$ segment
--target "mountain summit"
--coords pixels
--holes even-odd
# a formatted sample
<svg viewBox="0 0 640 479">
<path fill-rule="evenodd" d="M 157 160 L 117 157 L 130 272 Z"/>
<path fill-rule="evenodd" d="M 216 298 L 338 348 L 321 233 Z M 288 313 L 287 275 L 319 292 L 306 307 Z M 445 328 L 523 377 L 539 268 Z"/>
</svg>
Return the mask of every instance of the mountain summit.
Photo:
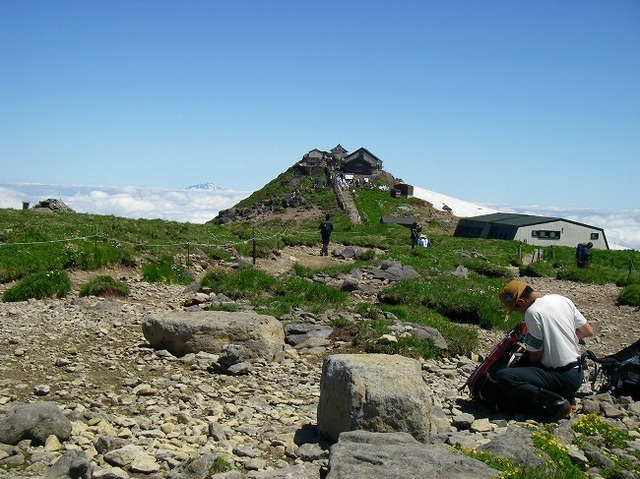
<svg viewBox="0 0 640 479">
<path fill-rule="evenodd" d="M 431 226 L 451 234 L 458 221 L 451 208 L 440 204 L 436 206 L 414 195 L 414 187 L 383 169 L 381 160 L 368 150 L 362 147 L 350 153 L 339 144 L 330 151 L 314 149 L 303 155 L 301 159 L 262 188 L 241 201 L 231 208 L 221 211 L 211 222 L 217 224 L 248 221 L 254 224 L 273 222 L 281 224 L 299 224 L 305 221 L 321 217 L 326 213 L 345 215 L 352 224 L 388 221 L 404 224 L 408 221 L 429 222 Z"/>
<path fill-rule="evenodd" d="M 185 189 L 190 190 L 209 190 L 213 191 L 218 190 L 222 190 L 223 188 L 212 183 L 208 182 L 209 183 L 203 183 L 190 186 Z"/>
</svg>

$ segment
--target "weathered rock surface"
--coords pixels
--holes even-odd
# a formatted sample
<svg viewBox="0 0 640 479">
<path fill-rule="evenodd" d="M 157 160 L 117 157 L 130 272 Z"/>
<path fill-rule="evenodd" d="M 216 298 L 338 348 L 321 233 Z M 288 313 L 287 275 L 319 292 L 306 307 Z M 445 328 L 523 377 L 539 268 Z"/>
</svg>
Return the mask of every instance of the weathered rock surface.
<svg viewBox="0 0 640 479">
<path fill-rule="evenodd" d="M 142 323 L 142 331 L 151 346 L 156 349 L 165 349 L 179 358 L 186 354 L 202 352 L 219 353 L 223 347 L 232 344 L 241 343 L 251 357 L 262 358 L 269 361 L 273 360 L 282 352 L 284 344 L 284 331 L 281 323 L 271 316 L 261 315 L 251 311 L 234 312 L 214 311 L 201 311 L 195 312 L 174 311 L 149 314 Z"/>
<path fill-rule="evenodd" d="M 16 444 L 0 443 L 0 475 L 1 479 L 86 474 L 84 457 L 95 479 L 213 477 L 217 479 L 268 478 L 319 479 L 334 470 L 361 446 L 345 439 L 341 454 L 334 457 L 328 442 L 317 432 L 322 364 L 326 357 L 354 352 L 349 344 L 324 337 L 333 318 L 358 321 L 358 314 L 325 312 L 317 315 L 298 310 L 279 319 L 280 324 L 309 324 L 315 328 L 294 328 L 299 335 L 314 332 L 301 341 L 285 344 L 281 362 L 258 358 L 250 360 L 251 373 L 237 376 L 212 372 L 212 364 L 241 356 L 239 350 L 227 348 L 223 354 L 203 351 L 176 356 L 164 349 L 152 348 L 141 330 L 144 319 L 152 314 L 178 312 L 194 301 L 194 293 L 181 287 L 147 284 L 134 276 L 126 278 L 132 294 L 125 299 L 80 298 L 72 294 L 68 298 L 0 304 L 0 418 L 7 419 L 19 404 L 55 403 L 72 426 L 67 440 L 51 433 L 43 443 L 25 437 Z M 503 454 L 532 447 L 527 436 L 509 429 L 531 422 L 526 416 L 493 413 L 470 400 L 466 391 L 458 391 L 477 363 L 466 356 L 420 362 L 422 379 L 427 388 L 431 413 L 429 440 L 419 445 L 478 449 L 487 445 Z M 596 328 L 596 338 L 589 338 L 583 347 L 602 355 L 614 352 L 640 338 L 640 312 L 636 309 L 614 304 L 619 288 L 614 285 L 589 285 L 538 278 L 526 279 L 541 292 L 557 292 L 569 296 Z M 625 450 L 604 450 L 594 436 L 580 449 L 571 451 L 574 462 L 594 476 L 617 456 L 634 459 L 639 449 L 640 402 L 593 393 L 587 381 L 578 395 L 578 410 L 569 421 L 562 421 L 555 433 L 559 444 L 569 446 L 571 423 L 591 412 L 618 428 L 630 432 L 632 439 Z M 357 277 L 361 288 L 349 294 L 358 301 L 375 301 L 375 295 L 386 283 L 365 272 Z M 478 329 L 482 342 L 477 354 L 486 354 L 503 333 Z M 229 464 L 232 471 L 208 477 L 210 464 L 220 457 Z M 127 451 L 137 451 L 138 460 L 128 461 Z M 397 334 L 404 334 L 408 325 L 396 324 Z M 212 291 L 206 301 L 219 297 Z M 334 279 L 339 286 L 345 278 Z M 83 454 L 66 455 L 75 450 Z"/>
<path fill-rule="evenodd" d="M 326 479 L 351 479 L 356 478 L 401 479 L 422 477 L 460 479 L 487 479 L 496 477 L 499 472 L 481 462 L 464 456 L 450 448 L 440 445 L 425 445 L 406 433 L 393 433 L 383 434 L 365 431 L 354 431 L 341 434 L 339 442 L 331 448 L 330 471 Z"/>
<path fill-rule="evenodd" d="M 49 436 L 54 436 L 60 441 L 66 441 L 70 437 L 72 429 L 71 423 L 64 414 L 61 408 L 53 402 L 41 402 L 30 404 L 17 404 L 7 410 L 7 414 L 4 418 L 0 418 L 0 443 L 15 445 L 26 438 L 38 445 L 44 445 Z"/>
<path fill-rule="evenodd" d="M 431 403 L 422 374 L 420 361 L 396 355 L 372 354 L 339 354 L 329 356 L 324 362 L 321 380 L 317 419 L 320 433 L 335 442 L 340 434 L 346 431 L 363 430 L 378 432 L 405 432 L 424 442 L 428 438 L 430 429 Z"/>
</svg>

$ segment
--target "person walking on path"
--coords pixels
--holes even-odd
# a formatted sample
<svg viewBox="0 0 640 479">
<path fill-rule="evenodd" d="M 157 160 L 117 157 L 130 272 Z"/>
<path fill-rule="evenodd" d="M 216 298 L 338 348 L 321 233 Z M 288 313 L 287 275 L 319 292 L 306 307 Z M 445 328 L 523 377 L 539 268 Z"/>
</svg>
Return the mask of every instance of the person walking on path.
<svg viewBox="0 0 640 479">
<path fill-rule="evenodd" d="M 333 231 L 333 226 L 330 220 L 330 214 L 327 213 L 325 216 L 325 221 L 321 222 L 318 229 L 321 235 L 322 243 L 321 256 L 328 256 L 328 248 L 332 231 Z"/>
<path fill-rule="evenodd" d="M 499 295 L 500 300 L 508 310 L 523 313 L 527 331 L 524 341 L 527 354 L 523 365 L 505 368 L 496 373 L 495 379 L 500 389 L 512 403 L 532 409 L 541 415 L 542 420 L 556 421 L 569 415 L 575 394 L 582 384 L 584 376 L 579 348 L 579 341 L 594 334 L 592 326 L 569 298 L 558 294 L 541 294 L 522 281 L 512 280 L 503 289 Z"/>
<path fill-rule="evenodd" d="M 419 243 L 419 239 L 421 230 L 421 227 L 414 221 L 410 228 L 411 230 L 411 245 L 412 249 L 417 247 Z"/>
</svg>

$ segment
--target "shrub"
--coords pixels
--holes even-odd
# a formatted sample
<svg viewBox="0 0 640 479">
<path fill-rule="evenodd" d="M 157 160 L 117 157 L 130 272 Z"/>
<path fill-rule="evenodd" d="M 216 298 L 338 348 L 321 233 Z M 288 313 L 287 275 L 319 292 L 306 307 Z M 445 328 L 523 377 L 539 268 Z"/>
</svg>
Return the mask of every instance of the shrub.
<svg viewBox="0 0 640 479">
<path fill-rule="evenodd" d="M 109 276 L 98 276 L 83 285 L 80 289 L 79 295 L 82 297 L 91 295 L 92 296 L 128 296 L 130 292 L 129 288 L 125 283 L 116 280 Z"/>
<path fill-rule="evenodd" d="M 218 456 L 214 461 L 209 471 L 210 475 L 227 472 L 231 470 L 231 465 L 224 457 Z"/>
<path fill-rule="evenodd" d="M 392 313 L 400 320 L 418 325 L 430 327 L 437 329 L 447 342 L 448 349 L 447 354 L 452 356 L 459 355 L 467 356 L 478 349 L 479 342 L 477 333 L 471 328 L 467 326 L 453 323 L 439 313 L 423 306 L 405 305 L 381 305 L 382 309 L 386 312 Z"/>
<path fill-rule="evenodd" d="M 503 266 L 499 266 L 484 260 L 478 259 L 471 259 L 463 261 L 464 266 L 468 268 L 469 270 L 474 271 L 479 274 L 491 278 L 512 278 L 513 275 L 510 273 L 509 269 Z"/>
<path fill-rule="evenodd" d="M 376 255 L 375 250 L 371 249 L 368 249 L 361 253 L 358 259 L 364 261 L 370 261 L 374 259 Z"/>
<path fill-rule="evenodd" d="M 388 344 L 381 344 L 374 340 L 369 343 L 366 348 L 367 353 L 399 354 L 407 357 L 429 359 L 436 358 L 441 356 L 441 352 L 434 344 L 433 340 L 429 339 L 425 340 L 419 339 L 412 336 L 398 338 L 397 342 L 393 342 Z"/>
<path fill-rule="evenodd" d="M 251 299 L 262 295 L 272 291 L 278 281 L 275 278 L 266 272 L 248 267 L 244 267 L 232 272 L 221 270 L 210 271 L 203 276 L 200 281 L 200 291 L 204 288 L 209 288 L 215 291 L 226 295 L 235 300 L 242 298 Z"/>
<path fill-rule="evenodd" d="M 24 301 L 32 298 L 36 299 L 40 299 L 48 297 L 54 297 L 61 298 L 71 291 L 72 287 L 69 275 L 64 271 L 43 271 L 31 274 L 23 279 L 13 287 L 6 290 L 3 295 L 3 301 L 7 302 Z"/>
<path fill-rule="evenodd" d="M 594 284 L 605 284 L 612 279 L 599 268 L 592 267 L 590 268 L 577 268 L 576 267 L 559 270 L 556 276 L 559 280 L 573 281 Z"/>
<path fill-rule="evenodd" d="M 547 262 L 540 261 L 531 263 L 525 266 L 520 267 L 519 270 L 521 276 L 536 277 L 556 277 L 556 271 L 553 266 L 553 265 Z"/>
<path fill-rule="evenodd" d="M 497 296 L 503 281 L 498 285 L 497 280 L 493 280 L 488 283 L 444 275 L 429 282 L 421 280 L 414 280 L 398 281 L 392 285 L 380 295 L 380 302 L 393 305 L 411 303 L 425 306 L 436 311 L 450 320 L 456 322 L 478 324 L 483 327 L 488 328 L 503 324 L 504 315 L 502 313 L 503 309 L 500 305 Z"/>
<path fill-rule="evenodd" d="M 348 293 L 327 285 L 311 281 L 307 279 L 298 277 L 290 277 L 277 282 L 273 287 L 270 294 L 256 297 L 253 303 L 259 306 L 268 313 L 278 317 L 296 308 L 302 308 L 313 313 L 319 313 L 329 308 L 343 306 L 348 300 Z"/>
<path fill-rule="evenodd" d="M 621 305 L 640 306 L 640 283 L 635 283 L 627 286 L 623 288 L 620 292 L 617 297 L 617 303 Z"/>
<path fill-rule="evenodd" d="M 178 265 L 174 264 L 172 258 L 168 257 L 162 257 L 159 262 L 145 264 L 142 268 L 142 276 L 145 281 L 153 283 L 180 284 L 184 284 L 185 285 L 191 283 L 192 281 L 185 269 Z"/>
</svg>

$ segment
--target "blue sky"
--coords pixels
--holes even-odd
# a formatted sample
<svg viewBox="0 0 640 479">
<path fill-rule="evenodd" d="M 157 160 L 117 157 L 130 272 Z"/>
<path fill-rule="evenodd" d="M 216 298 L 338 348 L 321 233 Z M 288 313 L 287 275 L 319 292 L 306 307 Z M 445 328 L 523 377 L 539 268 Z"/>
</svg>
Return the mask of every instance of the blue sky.
<svg viewBox="0 0 640 479">
<path fill-rule="evenodd" d="M 7 0 L 0 2 L 0 163 L 3 167 L 2 182 L 176 188 L 206 182 L 241 191 L 257 190 L 314 148 L 330 149 L 340 142 L 349 152 L 364 146 L 383 160 L 385 169 L 406 182 L 461 199 L 497 205 L 638 210 L 640 200 L 640 1 L 412 1 L 286 1 L 123 1 Z"/>
</svg>

